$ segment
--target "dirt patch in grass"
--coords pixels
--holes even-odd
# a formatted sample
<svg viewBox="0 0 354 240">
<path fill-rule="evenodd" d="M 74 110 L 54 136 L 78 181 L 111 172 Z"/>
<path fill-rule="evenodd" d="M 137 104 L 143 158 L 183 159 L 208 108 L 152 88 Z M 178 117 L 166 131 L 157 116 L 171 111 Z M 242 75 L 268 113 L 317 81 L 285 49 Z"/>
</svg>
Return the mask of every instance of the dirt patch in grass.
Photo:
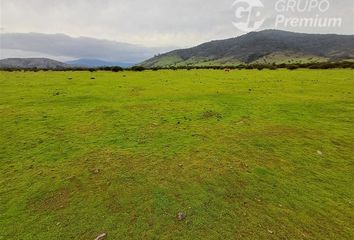
<svg viewBox="0 0 354 240">
<path fill-rule="evenodd" d="M 212 118 L 221 119 L 222 117 L 221 113 L 220 113 L 210 110 L 203 112 L 202 117 L 204 119 L 210 119 Z"/>
<path fill-rule="evenodd" d="M 140 87 L 135 87 L 131 89 L 129 95 L 132 96 L 140 96 L 141 94 L 145 89 Z"/>
<path fill-rule="evenodd" d="M 88 171 L 89 175 L 94 177 L 97 178 L 98 176 L 102 176 L 106 169 L 112 170 L 116 168 L 117 161 L 120 160 L 120 156 L 116 154 L 114 154 L 111 150 L 107 149 L 99 149 L 101 150 L 96 150 L 89 152 L 86 153 L 80 156 L 72 163 L 74 165 L 71 167 L 79 167 L 84 171 Z"/>
<path fill-rule="evenodd" d="M 129 110 L 142 111 L 140 110 L 152 109 L 156 106 L 152 104 L 132 104 L 130 105 L 125 105 L 122 107 Z"/>
<path fill-rule="evenodd" d="M 64 188 L 63 188 L 56 191 L 42 197 L 38 199 L 33 199 L 28 202 L 28 208 L 32 210 L 33 211 L 47 211 L 58 210 L 64 208 L 66 208 L 69 204 L 70 197 L 70 193 L 68 189 Z"/>
<path fill-rule="evenodd" d="M 109 197 L 105 200 L 107 209 L 109 212 L 116 213 L 124 213 L 124 209 L 125 209 L 121 204 L 119 200 L 121 199 L 121 195 L 120 197 L 118 193 L 112 193 L 108 194 Z"/>
<path fill-rule="evenodd" d="M 76 160 L 71 163 L 72 168 L 79 168 L 83 171 L 87 173 L 90 179 L 94 185 L 100 184 L 104 184 L 105 181 L 112 181 L 122 174 L 124 173 L 137 175 L 147 167 L 148 161 L 143 156 L 127 151 L 123 151 L 119 152 L 108 149 L 97 149 L 86 153 L 76 158 Z M 99 179 L 101 181 L 95 181 Z"/>
<path fill-rule="evenodd" d="M 73 131 L 80 135 L 93 135 L 100 132 L 102 127 L 97 124 L 79 124 L 81 125 L 76 125 L 73 127 Z"/>
</svg>

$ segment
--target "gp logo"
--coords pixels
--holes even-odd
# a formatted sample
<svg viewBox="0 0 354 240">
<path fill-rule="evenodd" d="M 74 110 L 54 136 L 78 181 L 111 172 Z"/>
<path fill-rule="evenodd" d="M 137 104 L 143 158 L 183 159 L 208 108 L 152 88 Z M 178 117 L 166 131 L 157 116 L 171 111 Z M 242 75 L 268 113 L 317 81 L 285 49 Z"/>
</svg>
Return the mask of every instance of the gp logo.
<svg viewBox="0 0 354 240">
<path fill-rule="evenodd" d="M 235 19 L 232 23 L 236 28 L 244 32 L 248 32 L 257 30 L 261 27 L 264 21 L 264 18 L 262 18 L 261 13 L 261 9 L 265 7 L 264 6 L 263 3 L 259 0 L 235 0 L 233 4 L 232 5 L 235 10 Z"/>
</svg>

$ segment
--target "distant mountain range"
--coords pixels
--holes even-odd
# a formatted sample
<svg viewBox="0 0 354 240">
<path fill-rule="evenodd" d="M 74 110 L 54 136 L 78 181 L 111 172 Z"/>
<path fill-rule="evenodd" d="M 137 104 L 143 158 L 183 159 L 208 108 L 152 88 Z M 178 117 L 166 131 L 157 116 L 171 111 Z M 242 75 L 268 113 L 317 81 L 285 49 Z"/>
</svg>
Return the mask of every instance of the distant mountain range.
<svg viewBox="0 0 354 240">
<path fill-rule="evenodd" d="M 4 59 L 0 60 L 0 68 L 8 68 L 29 69 L 36 68 L 43 69 L 58 69 L 56 70 L 64 69 L 72 67 L 71 65 L 57 61 L 51 59 L 45 58 L 6 58 L 8 59 Z"/>
<path fill-rule="evenodd" d="M 134 63 L 116 62 L 102 61 L 104 60 L 94 59 L 76 59 L 78 60 L 67 61 L 64 63 L 68 64 L 81 67 L 102 67 L 106 66 L 110 67 L 111 66 L 119 66 L 124 68 L 134 66 L 132 65 L 136 65 Z"/>
<path fill-rule="evenodd" d="M 130 67 L 135 64 L 130 63 L 114 62 L 110 62 L 94 59 L 80 59 L 72 61 L 65 62 L 65 63 L 58 61 L 46 58 L 8 58 L 0 60 L 0 68 L 4 69 L 8 68 L 25 69 L 31 69 L 35 68 L 42 69 L 51 69 L 58 70 L 72 68 L 87 68 L 102 67 L 106 66 L 110 67 L 111 66 Z"/>
<path fill-rule="evenodd" d="M 202 66 L 225 65 L 233 65 L 258 63 L 267 64 L 320 62 L 335 61 L 354 59 L 354 35 L 316 34 L 306 34 L 275 30 L 265 30 L 258 32 L 253 32 L 234 38 L 223 40 L 212 41 L 192 48 L 186 49 L 176 50 L 156 56 L 139 64 L 145 67 L 160 67 L 183 66 Z"/>
</svg>

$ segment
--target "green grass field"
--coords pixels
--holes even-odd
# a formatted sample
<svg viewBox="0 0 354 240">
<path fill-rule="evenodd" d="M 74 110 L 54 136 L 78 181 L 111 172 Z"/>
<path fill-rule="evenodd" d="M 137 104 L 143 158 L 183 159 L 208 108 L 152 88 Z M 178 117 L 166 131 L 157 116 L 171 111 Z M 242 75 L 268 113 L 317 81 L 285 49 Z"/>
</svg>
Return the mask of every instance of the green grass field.
<svg viewBox="0 0 354 240">
<path fill-rule="evenodd" d="M 354 70 L 262 70 L 236 70 L 229 73 L 214 70 L 166 71 L 137 72 L 0 72 L 0 120 L 1 126 L 0 149 L 1 166 L 0 187 L 0 239 L 93 239 L 102 232 L 108 233 L 106 239 L 320 239 L 354 239 Z M 179 212 L 186 213 L 186 218 L 181 221 L 176 218 Z"/>
</svg>

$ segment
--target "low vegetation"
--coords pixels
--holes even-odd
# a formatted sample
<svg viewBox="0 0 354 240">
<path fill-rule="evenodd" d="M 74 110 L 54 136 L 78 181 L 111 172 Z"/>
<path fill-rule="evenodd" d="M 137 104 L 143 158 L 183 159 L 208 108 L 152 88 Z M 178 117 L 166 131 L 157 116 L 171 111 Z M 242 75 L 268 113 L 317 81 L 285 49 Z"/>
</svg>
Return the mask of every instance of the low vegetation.
<svg viewBox="0 0 354 240">
<path fill-rule="evenodd" d="M 286 69 L 271 70 L 255 65 L 258 70 L 167 70 L 138 72 L 143 68 L 127 71 L 116 68 L 105 71 L 76 71 L 0 72 L 0 121 L 2 129 L 0 135 L 0 239 L 95 239 L 98 235 L 110 239 L 354 239 L 354 183 L 353 178 L 354 166 L 353 91 L 354 77 L 352 69 L 297 69 L 293 71 Z"/>
</svg>

